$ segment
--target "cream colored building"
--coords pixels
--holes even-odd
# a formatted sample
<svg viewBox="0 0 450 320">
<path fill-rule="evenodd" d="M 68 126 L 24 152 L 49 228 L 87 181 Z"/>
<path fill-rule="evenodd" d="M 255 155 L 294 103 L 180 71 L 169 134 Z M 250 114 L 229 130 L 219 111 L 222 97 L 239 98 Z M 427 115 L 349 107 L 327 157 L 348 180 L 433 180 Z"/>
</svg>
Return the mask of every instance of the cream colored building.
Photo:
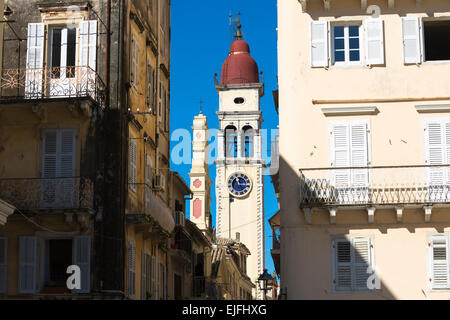
<svg viewBox="0 0 450 320">
<path fill-rule="evenodd" d="M 450 4 L 446 1 L 395 0 L 383 1 L 336 1 L 280 0 L 278 4 L 278 23 L 280 148 L 281 259 L 281 299 L 448 299 L 450 295 L 449 259 L 450 227 L 450 178 L 449 174 L 450 154 L 450 48 Z"/>
</svg>

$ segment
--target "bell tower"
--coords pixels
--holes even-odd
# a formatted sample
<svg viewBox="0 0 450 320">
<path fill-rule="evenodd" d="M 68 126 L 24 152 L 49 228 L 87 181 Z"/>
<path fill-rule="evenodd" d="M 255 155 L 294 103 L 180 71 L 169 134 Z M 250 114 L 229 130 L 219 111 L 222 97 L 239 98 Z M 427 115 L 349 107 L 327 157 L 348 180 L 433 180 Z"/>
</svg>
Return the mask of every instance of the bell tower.
<svg viewBox="0 0 450 320">
<path fill-rule="evenodd" d="M 264 87 L 259 78 L 258 66 L 250 54 L 250 46 L 242 40 L 241 25 L 237 24 L 238 30 L 234 41 L 231 45 L 229 56 L 223 64 L 220 83 L 216 84 L 219 100 L 219 109 L 217 113 L 220 125 L 218 135 L 218 156 L 216 162 L 216 199 L 217 205 L 216 212 L 217 236 L 223 238 L 230 238 L 240 241 L 248 247 L 252 255 L 248 256 L 247 273 L 258 289 L 254 290 L 253 294 L 255 298 L 262 299 L 262 294 L 259 290 L 257 278 L 264 272 L 265 259 L 264 254 L 264 186 L 263 171 L 265 166 L 262 156 L 262 142 L 260 130 L 263 121 L 260 106 L 260 100 L 264 94 Z"/>
<path fill-rule="evenodd" d="M 210 204 L 211 200 L 210 193 L 211 180 L 209 176 L 209 172 L 208 153 L 209 153 L 208 144 L 209 134 L 207 122 L 207 118 L 201 113 L 193 119 L 193 155 L 191 172 L 189 173 L 191 181 L 191 189 L 193 193 L 193 198 L 190 202 L 190 220 L 197 225 L 197 227 L 205 233 L 211 229 L 211 222 Z"/>
</svg>

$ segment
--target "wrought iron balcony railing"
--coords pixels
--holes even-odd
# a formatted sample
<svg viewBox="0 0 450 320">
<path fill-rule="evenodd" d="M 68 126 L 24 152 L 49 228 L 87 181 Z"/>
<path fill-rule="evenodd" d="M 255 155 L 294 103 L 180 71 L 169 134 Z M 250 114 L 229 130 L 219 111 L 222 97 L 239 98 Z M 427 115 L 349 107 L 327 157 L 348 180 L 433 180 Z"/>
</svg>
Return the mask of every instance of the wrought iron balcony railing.
<svg viewBox="0 0 450 320">
<path fill-rule="evenodd" d="M 50 67 L 34 69 L 3 69 L 0 81 L 0 99 L 5 100 L 26 99 L 33 100 L 49 98 L 91 98 L 104 107 L 104 99 L 105 85 L 99 76 L 96 71 L 87 66 L 73 66 L 71 67 Z"/>
<path fill-rule="evenodd" d="M 420 166 L 363 167 L 304 169 L 300 169 L 300 198 L 302 207 L 339 206 L 376 205 L 404 205 L 444 203 L 450 204 L 450 165 L 436 165 Z"/>
<path fill-rule="evenodd" d="M 25 211 L 56 210 L 82 210 L 93 209 L 93 201 L 94 191 L 93 184 L 88 178 L 58 178 L 56 179 L 0 179 L 0 198 L 10 203 L 20 210 Z"/>
</svg>

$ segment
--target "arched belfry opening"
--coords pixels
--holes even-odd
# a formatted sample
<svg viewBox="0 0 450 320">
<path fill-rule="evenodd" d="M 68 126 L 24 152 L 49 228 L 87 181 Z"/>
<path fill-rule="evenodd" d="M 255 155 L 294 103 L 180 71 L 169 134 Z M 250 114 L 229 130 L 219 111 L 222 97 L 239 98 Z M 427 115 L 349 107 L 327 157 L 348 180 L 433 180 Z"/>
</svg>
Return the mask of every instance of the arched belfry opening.
<svg viewBox="0 0 450 320">
<path fill-rule="evenodd" d="M 229 158 L 237 158 L 238 156 L 238 139 L 237 128 L 234 126 L 230 125 L 225 128 L 225 143 L 226 157 Z"/>
<path fill-rule="evenodd" d="M 250 158 L 254 157 L 254 139 L 255 133 L 254 129 L 250 126 L 245 126 L 242 131 L 243 133 L 244 141 L 243 156 L 246 158 Z"/>
</svg>

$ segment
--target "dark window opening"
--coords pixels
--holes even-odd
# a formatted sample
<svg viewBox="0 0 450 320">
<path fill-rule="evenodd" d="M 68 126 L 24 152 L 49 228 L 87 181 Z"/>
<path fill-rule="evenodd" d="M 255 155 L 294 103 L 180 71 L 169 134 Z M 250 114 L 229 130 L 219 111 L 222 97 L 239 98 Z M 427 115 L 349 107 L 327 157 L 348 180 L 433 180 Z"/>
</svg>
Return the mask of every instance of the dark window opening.
<svg viewBox="0 0 450 320">
<path fill-rule="evenodd" d="M 61 56 L 62 32 L 62 29 L 56 28 L 52 30 L 52 34 L 51 61 L 51 65 L 52 69 L 51 76 L 53 78 L 60 78 Z"/>
<path fill-rule="evenodd" d="M 450 20 L 448 21 L 424 21 L 424 35 L 425 57 L 425 61 L 433 61 L 450 60 L 450 41 L 447 40 L 450 39 Z"/>
<path fill-rule="evenodd" d="M 76 39 L 77 33 L 76 29 L 68 29 L 67 50 L 67 60 L 66 64 L 67 68 L 66 73 L 66 77 L 70 78 L 74 78 L 75 77 L 76 55 Z"/>
<path fill-rule="evenodd" d="M 236 158 L 238 155 L 238 147 L 237 130 L 234 126 L 230 126 L 225 129 L 226 143 L 226 157 L 231 157 Z"/>
<path fill-rule="evenodd" d="M 246 158 L 250 158 L 254 156 L 254 132 L 252 127 L 248 126 L 247 126 L 243 128 L 244 132 L 244 147 L 245 145 L 244 155 Z"/>
<path fill-rule="evenodd" d="M 66 283 L 68 276 L 66 272 L 68 267 L 72 264 L 72 240 L 70 239 L 68 240 L 50 240 L 46 241 L 46 256 L 45 279 L 45 287 L 66 288 Z"/>
</svg>

